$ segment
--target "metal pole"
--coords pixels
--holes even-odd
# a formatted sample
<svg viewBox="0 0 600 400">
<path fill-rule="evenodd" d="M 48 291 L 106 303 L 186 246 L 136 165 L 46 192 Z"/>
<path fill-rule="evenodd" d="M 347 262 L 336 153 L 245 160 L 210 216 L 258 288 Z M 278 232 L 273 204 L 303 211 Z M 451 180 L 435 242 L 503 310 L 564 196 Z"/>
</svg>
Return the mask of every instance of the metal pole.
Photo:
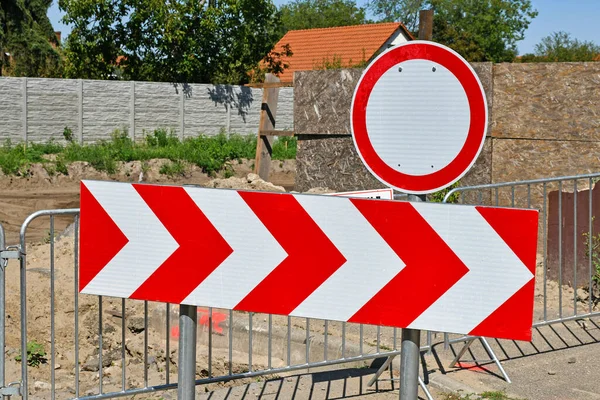
<svg viewBox="0 0 600 400">
<path fill-rule="evenodd" d="M 179 326 L 179 354 L 178 377 L 178 400 L 195 400 L 195 395 L 196 344 L 197 322 L 197 306 L 180 305 Z"/>
<path fill-rule="evenodd" d="M 5 387 L 5 272 L 6 262 L 0 259 L 0 352 L 0 383 L 1 387 Z M 0 251 L 5 251 L 5 236 L 3 227 L 0 223 Z"/>
<path fill-rule="evenodd" d="M 400 381 L 399 400 L 417 400 L 418 390 L 420 343 L 420 330 L 410 329 L 402 329 L 401 346 L 400 377 Z M 426 195 L 408 195 L 408 201 L 426 201 Z"/>
</svg>

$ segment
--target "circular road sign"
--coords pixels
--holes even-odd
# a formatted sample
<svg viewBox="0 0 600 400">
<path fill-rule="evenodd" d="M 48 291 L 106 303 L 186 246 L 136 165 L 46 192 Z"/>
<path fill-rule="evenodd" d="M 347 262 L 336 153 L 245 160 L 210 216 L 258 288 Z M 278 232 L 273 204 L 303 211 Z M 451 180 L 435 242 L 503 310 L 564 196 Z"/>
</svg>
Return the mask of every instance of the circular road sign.
<svg viewBox="0 0 600 400">
<path fill-rule="evenodd" d="M 351 122 L 354 144 L 363 162 L 372 174 L 384 184 L 406 193 L 421 194 L 436 192 L 456 182 L 472 167 L 483 146 L 487 129 L 487 104 L 482 85 L 472 67 L 457 53 L 449 48 L 432 42 L 412 41 L 391 48 L 380 54 L 364 71 L 355 89 L 351 109 Z"/>
</svg>

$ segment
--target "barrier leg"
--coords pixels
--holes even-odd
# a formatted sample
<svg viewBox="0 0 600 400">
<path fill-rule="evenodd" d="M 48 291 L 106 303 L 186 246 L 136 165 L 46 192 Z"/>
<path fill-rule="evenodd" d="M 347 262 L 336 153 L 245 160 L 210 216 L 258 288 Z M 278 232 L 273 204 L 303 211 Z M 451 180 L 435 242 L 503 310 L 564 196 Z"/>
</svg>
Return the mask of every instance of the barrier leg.
<svg viewBox="0 0 600 400">
<path fill-rule="evenodd" d="M 195 381 L 196 359 L 196 344 L 197 322 L 197 306 L 180 305 L 179 326 L 180 331 L 179 342 L 178 390 L 178 400 L 195 400 Z"/>
<path fill-rule="evenodd" d="M 491 358 L 494 362 L 500 371 L 502 375 L 507 383 L 511 383 L 511 381 L 509 377 L 505 371 L 499 360 L 495 354 L 491 347 L 485 338 L 481 337 L 479 338 L 486 351 Z"/>
<path fill-rule="evenodd" d="M 378 370 L 373 377 L 367 384 L 368 387 L 371 387 L 379 378 L 385 371 L 396 356 L 397 355 L 392 355 L 394 356 L 389 356 L 384 363 Z"/>
<path fill-rule="evenodd" d="M 468 360 L 474 362 L 494 362 L 498 368 L 501 374 L 507 383 L 512 383 L 509 377 L 504 369 L 495 353 L 485 338 L 481 337 L 473 337 L 466 340 L 464 345 L 457 355 L 450 364 L 449 367 L 453 369 L 460 360 L 460 359 L 469 348 L 476 339 L 478 339 L 486 351 L 491 360 Z"/>
<path fill-rule="evenodd" d="M 476 338 L 470 338 L 465 341 L 465 343 L 462 348 L 453 360 L 449 365 L 449 368 L 454 368 L 460 359 L 469 348 Z"/>
</svg>

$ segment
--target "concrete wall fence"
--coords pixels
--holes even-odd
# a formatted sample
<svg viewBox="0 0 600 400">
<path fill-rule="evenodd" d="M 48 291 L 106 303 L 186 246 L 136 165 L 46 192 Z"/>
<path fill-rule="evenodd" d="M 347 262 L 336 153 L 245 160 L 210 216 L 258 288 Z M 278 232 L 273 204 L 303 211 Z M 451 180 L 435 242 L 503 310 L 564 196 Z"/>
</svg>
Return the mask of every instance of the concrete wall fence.
<svg viewBox="0 0 600 400">
<path fill-rule="evenodd" d="M 0 82 L 0 142 L 9 139 L 13 142 L 45 142 L 51 139 L 63 141 L 64 127 L 70 128 L 75 139 L 81 143 L 90 143 L 106 139 L 117 129 L 126 130 L 133 139 L 138 140 L 158 128 L 170 129 L 181 138 L 201 135 L 214 135 L 222 131 L 229 133 L 249 134 L 256 133 L 258 129 L 262 97 L 262 89 L 228 85 L 158 83 L 154 82 L 108 81 L 1 77 Z M 277 116 L 277 129 L 293 130 L 293 88 L 281 88 Z"/>
</svg>

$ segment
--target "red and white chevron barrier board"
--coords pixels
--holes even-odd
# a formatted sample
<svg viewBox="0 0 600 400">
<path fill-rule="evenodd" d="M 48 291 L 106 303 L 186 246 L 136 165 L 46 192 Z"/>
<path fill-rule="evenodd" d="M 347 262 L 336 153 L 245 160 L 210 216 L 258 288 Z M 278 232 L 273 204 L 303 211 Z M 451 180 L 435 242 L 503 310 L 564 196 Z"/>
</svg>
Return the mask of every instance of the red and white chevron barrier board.
<svg viewBox="0 0 600 400">
<path fill-rule="evenodd" d="M 81 293 L 267 313 L 524 340 L 531 340 L 538 217 L 538 211 L 426 203 L 414 203 L 341 197 L 91 181 L 83 181 L 81 187 L 80 263 L 79 280 Z"/>
</svg>

